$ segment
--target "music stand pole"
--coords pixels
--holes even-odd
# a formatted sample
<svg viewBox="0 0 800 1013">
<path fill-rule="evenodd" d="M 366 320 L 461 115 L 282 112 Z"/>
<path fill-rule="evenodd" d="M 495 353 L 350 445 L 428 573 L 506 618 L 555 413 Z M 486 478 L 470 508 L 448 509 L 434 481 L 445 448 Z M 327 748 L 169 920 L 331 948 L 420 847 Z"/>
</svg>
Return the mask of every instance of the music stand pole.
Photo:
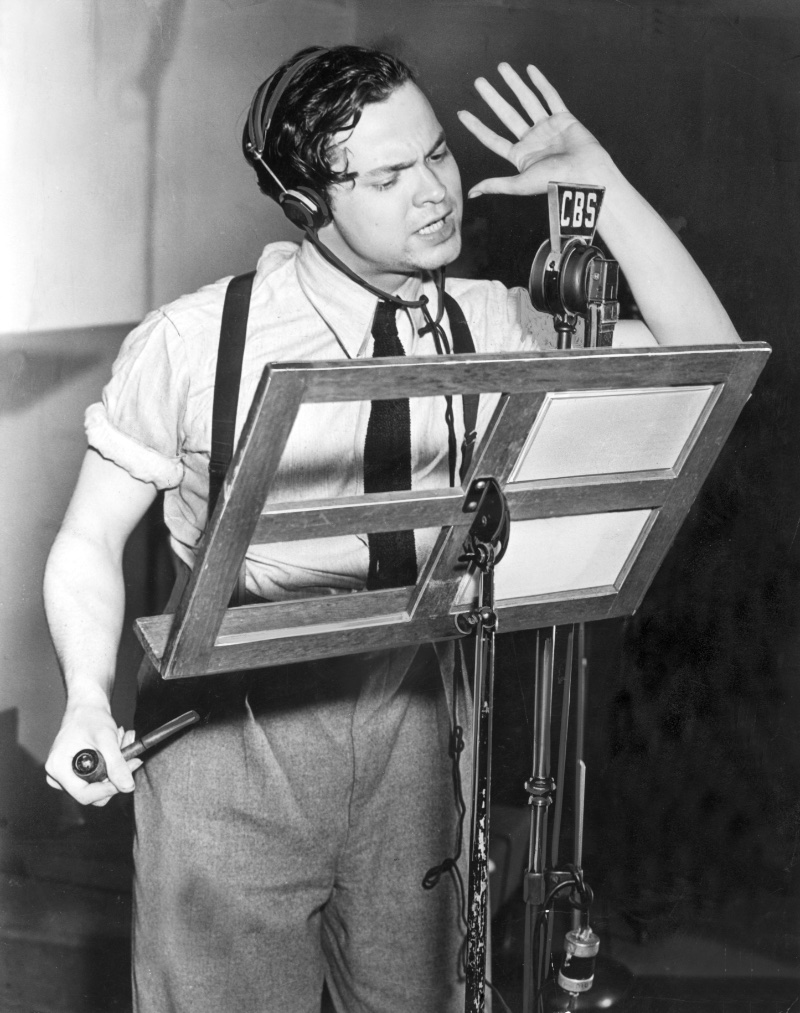
<svg viewBox="0 0 800 1013">
<path fill-rule="evenodd" d="M 475 643 L 475 681 L 474 685 L 472 827 L 469 869 L 466 987 L 465 1013 L 483 1013 L 485 1006 L 485 989 L 487 954 L 488 900 L 488 871 L 490 818 L 491 754 L 496 616 L 494 610 L 493 571 L 494 550 L 488 545 L 486 565 L 480 566 L 479 591 L 479 605 L 476 616 Z"/>
<path fill-rule="evenodd" d="M 473 563 L 478 573 L 477 608 L 458 617 L 457 624 L 463 633 L 475 629 L 475 664 L 473 702 L 473 747 L 472 816 L 469 861 L 469 879 L 465 1008 L 466 1013 L 483 1013 L 485 1006 L 488 920 L 491 760 L 495 642 L 497 624 L 494 590 L 494 569 L 508 547 L 509 515 L 505 498 L 495 478 L 477 479 L 475 491 L 481 494 L 475 520 L 471 527 L 461 560 Z"/>
</svg>

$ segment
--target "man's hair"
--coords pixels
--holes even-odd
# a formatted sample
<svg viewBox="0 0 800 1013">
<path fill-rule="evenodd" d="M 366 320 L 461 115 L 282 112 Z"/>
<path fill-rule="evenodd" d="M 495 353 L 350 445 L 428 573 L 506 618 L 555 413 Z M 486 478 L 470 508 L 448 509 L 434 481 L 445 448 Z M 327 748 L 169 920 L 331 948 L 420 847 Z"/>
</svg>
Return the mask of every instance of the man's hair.
<svg viewBox="0 0 800 1013">
<path fill-rule="evenodd" d="M 276 105 L 262 156 L 286 189 L 307 186 L 328 198 L 330 186 L 353 179 L 346 167 L 338 172 L 332 168 L 334 137 L 341 132 L 352 130 L 358 123 L 365 105 L 385 100 L 398 88 L 416 77 L 411 69 L 399 59 L 380 51 L 344 44 L 321 52 L 293 78 Z M 248 128 L 245 124 L 243 139 L 243 153 L 256 172 L 261 190 L 275 200 L 280 193 L 277 184 L 248 146 Z M 314 49 L 301 50 L 284 63 L 272 76 L 266 99 L 267 103 L 275 87 L 289 69 Z"/>
</svg>

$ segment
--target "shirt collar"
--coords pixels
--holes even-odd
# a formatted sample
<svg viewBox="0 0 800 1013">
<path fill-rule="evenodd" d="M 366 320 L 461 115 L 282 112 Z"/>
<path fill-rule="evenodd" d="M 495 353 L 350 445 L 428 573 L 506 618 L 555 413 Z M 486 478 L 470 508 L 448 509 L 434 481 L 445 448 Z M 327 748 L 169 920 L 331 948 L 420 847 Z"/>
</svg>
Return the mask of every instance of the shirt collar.
<svg viewBox="0 0 800 1013">
<path fill-rule="evenodd" d="M 372 324 L 378 298 L 356 283 L 323 258 L 311 242 L 304 239 L 297 254 L 296 267 L 298 280 L 304 293 L 314 308 L 336 337 L 348 357 L 354 358 L 364 355 L 371 335 Z M 408 278 L 396 292 L 401 298 L 411 300 L 419 298 L 423 282 L 418 276 Z M 420 311 L 412 310 L 413 319 L 421 315 Z"/>
</svg>

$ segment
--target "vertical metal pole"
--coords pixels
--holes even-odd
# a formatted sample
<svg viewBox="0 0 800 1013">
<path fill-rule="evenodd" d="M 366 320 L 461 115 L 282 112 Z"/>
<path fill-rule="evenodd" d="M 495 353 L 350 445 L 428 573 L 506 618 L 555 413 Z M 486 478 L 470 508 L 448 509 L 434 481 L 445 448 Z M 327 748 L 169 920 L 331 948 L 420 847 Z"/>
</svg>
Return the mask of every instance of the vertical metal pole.
<svg viewBox="0 0 800 1013">
<path fill-rule="evenodd" d="M 484 648 L 483 625 L 480 618 L 480 608 L 483 602 L 485 573 L 481 570 L 478 577 L 478 609 L 476 615 L 474 654 L 472 752 L 473 762 L 470 846 L 470 868 L 474 859 L 473 851 L 478 834 L 478 818 L 481 805 L 481 796 L 485 788 L 483 782 L 483 769 L 482 744 L 485 739 L 486 728 L 485 724 L 486 678 Z"/>
<path fill-rule="evenodd" d="M 560 727 L 555 785 L 555 799 L 550 864 L 551 869 L 558 869 L 560 862 L 560 843 L 565 787 L 566 756 L 569 737 L 569 726 L 575 633 L 575 625 L 570 625 L 567 629 L 566 654 L 564 665 L 564 672 Z M 547 931 L 545 947 L 544 966 L 549 968 L 551 952 L 555 909 L 551 909 L 547 924 Z"/>
<path fill-rule="evenodd" d="M 533 867 L 534 841 L 536 832 L 535 817 L 535 808 L 531 805 L 530 814 L 528 859 L 523 891 L 525 906 L 523 965 L 523 998 L 522 1013 L 532 1013 L 535 984 L 531 914 L 531 907 L 534 902 L 537 884 L 533 880 Z M 538 687 L 541 677 L 541 646 L 542 632 L 537 629 L 536 633 L 534 657 L 534 686 Z"/>
<path fill-rule="evenodd" d="M 556 777 L 556 792 L 553 827 L 553 836 L 551 860 L 554 867 L 558 868 L 560 857 L 560 834 L 564 795 L 563 787 L 565 782 L 566 755 L 569 732 L 569 721 L 571 701 L 571 694 L 575 625 L 568 627 L 567 638 L 567 646 L 565 662 L 558 759 Z"/>
<path fill-rule="evenodd" d="M 576 690 L 575 781 L 575 818 L 573 863 L 579 871 L 582 867 L 586 768 L 583 757 L 585 736 L 585 724 L 587 701 L 587 665 L 585 635 L 585 625 L 582 621 L 578 627 L 578 666 Z M 572 926 L 576 931 L 580 926 L 580 912 L 574 909 L 572 919 Z"/>
<path fill-rule="evenodd" d="M 550 775 L 550 731 L 556 627 L 551 627 L 547 633 L 537 634 L 537 659 L 536 666 L 533 739 L 533 764 L 532 775 L 525 786 L 530 796 L 531 813 L 528 864 L 524 885 L 526 909 L 525 934 L 525 959 L 523 983 L 523 1013 L 534 1013 L 537 983 L 541 980 L 543 949 L 541 945 L 534 951 L 537 942 L 536 925 L 543 908 L 545 896 L 545 881 L 547 814 L 555 787 Z"/>
</svg>

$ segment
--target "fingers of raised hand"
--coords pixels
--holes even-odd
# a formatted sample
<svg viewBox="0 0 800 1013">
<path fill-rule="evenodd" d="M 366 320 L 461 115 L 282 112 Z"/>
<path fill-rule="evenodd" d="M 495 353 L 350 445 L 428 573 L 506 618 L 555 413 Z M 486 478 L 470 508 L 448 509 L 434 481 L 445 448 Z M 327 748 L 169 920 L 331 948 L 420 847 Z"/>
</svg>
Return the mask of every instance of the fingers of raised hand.
<svg viewBox="0 0 800 1013">
<path fill-rule="evenodd" d="M 508 159 L 513 144 L 486 126 L 480 119 L 470 112 L 461 110 L 457 114 L 460 121 L 474 136 L 490 150 L 501 157 Z"/>
<path fill-rule="evenodd" d="M 498 70 L 505 83 L 513 93 L 520 106 L 530 119 L 530 124 L 511 103 L 507 101 L 493 85 L 484 78 L 477 79 L 475 83 L 476 90 L 510 132 L 519 140 L 529 130 L 531 126 L 553 114 L 567 111 L 566 106 L 559 94 L 539 69 L 533 65 L 528 65 L 526 69 L 529 78 L 536 91 L 525 81 L 510 64 L 503 62 L 498 65 Z"/>
<path fill-rule="evenodd" d="M 540 70 L 530 63 L 526 69 L 529 77 L 532 83 L 542 96 L 547 104 L 551 114 L 554 114 L 568 111 L 563 99 Z"/>
<path fill-rule="evenodd" d="M 501 63 L 498 67 L 498 71 L 517 99 L 523 109 L 527 114 L 533 124 L 549 115 L 548 111 L 530 87 L 508 63 Z"/>
<path fill-rule="evenodd" d="M 500 95 L 496 88 L 485 79 L 481 77 L 475 81 L 475 87 L 481 97 L 504 125 L 518 140 L 530 129 L 530 125 L 510 103 Z"/>
<path fill-rule="evenodd" d="M 535 192 L 541 192 L 541 188 L 534 188 L 529 175 L 520 174 L 507 176 L 484 179 L 469 190 L 468 197 L 472 198 L 486 194 L 501 194 L 525 196 Z"/>
</svg>

